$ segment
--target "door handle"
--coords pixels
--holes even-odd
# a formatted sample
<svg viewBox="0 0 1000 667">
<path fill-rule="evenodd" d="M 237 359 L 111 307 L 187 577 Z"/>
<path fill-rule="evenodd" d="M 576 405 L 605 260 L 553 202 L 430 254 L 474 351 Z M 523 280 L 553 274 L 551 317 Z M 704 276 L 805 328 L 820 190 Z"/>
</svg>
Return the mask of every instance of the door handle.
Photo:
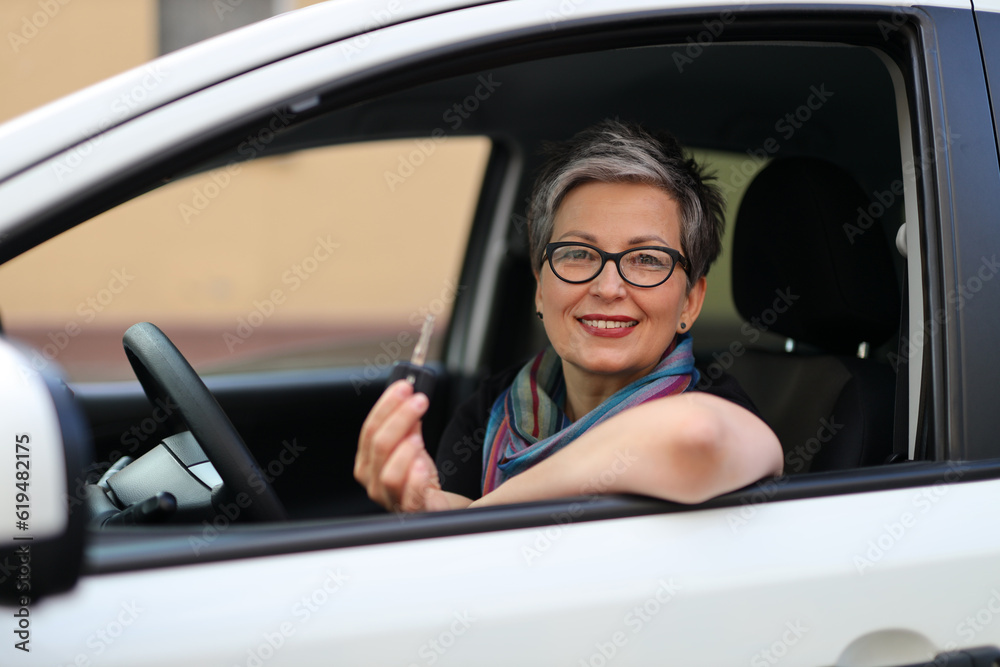
<svg viewBox="0 0 1000 667">
<path fill-rule="evenodd" d="M 932 661 L 906 665 L 900 665 L 897 667 L 1000 667 L 1000 648 L 993 646 L 983 646 L 972 648 L 939 653 Z"/>
</svg>

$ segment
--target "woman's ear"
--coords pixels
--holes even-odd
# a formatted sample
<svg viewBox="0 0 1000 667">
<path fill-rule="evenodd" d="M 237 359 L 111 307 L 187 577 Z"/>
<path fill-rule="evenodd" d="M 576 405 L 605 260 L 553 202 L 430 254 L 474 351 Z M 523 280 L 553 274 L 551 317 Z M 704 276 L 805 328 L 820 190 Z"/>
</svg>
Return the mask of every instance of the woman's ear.
<svg viewBox="0 0 1000 667">
<path fill-rule="evenodd" d="M 539 313 L 543 312 L 542 303 L 541 286 L 540 279 L 541 281 L 540 275 L 538 269 L 533 271 L 536 282 L 535 305 L 535 310 Z"/>
<path fill-rule="evenodd" d="M 706 292 L 707 284 L 707 280 L 705 276 L 701 276 L 695 283 L 688 292 L 685 298 L 685 305 L 681 313 L 677 328 L 677 332 L 682 332 L 689 331 L 698 317 L 702 308 Z"/>
</svg>

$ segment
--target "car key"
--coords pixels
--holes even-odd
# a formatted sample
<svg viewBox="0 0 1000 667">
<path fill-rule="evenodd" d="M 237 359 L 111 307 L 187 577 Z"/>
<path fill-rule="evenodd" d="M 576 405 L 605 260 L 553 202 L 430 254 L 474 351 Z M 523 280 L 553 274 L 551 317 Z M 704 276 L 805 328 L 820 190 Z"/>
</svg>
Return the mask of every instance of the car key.
<svg viewBox="0 0 1000 667">
<path fill-rule="evenodd" d="M 397 362 L 392 368 L 388 382 L 390 384 L 401 379 L 406 379 L 414 388 L 414 392 L 424 393 L 430 400 L 433 391 L 435 376 L 434 371 L 424 366 L 429 345 L 430 337 L 433 331 L 434 315 L 428 314 L 423 324 L 420 335 L 414 348 L 410 362 Z"/>
</svg>

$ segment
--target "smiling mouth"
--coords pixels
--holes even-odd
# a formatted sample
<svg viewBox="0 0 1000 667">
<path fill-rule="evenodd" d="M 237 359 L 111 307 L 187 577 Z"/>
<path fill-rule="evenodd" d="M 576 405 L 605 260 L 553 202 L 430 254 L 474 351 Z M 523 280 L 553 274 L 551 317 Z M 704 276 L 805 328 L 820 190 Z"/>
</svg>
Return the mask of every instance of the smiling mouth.
<svg viewBox="0 0 1000 667">
<path fill-rule="evenodd" d="M 593 320 L 580 318 L 579 321 L 589 326 L 602 329 L 629 328 L 636 326 L 638 322 L 634 320 L 624 321 L 600 320 Z"/>
</svg>

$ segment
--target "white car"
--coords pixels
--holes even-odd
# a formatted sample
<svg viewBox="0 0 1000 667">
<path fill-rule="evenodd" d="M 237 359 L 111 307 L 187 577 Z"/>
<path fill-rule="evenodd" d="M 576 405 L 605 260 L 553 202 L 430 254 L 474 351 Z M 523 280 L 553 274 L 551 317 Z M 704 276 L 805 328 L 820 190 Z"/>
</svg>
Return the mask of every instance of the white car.
<svg viewBox="0 0 1000 667">
<path fill-rule="evenodd" d="M 998 407 L 1000 311 L 1000 170 L 994 92 L 1000 89 L 1000 2 L 970 0 L 725 3 L 711 0 L 403 1 L 336 1 L 292 12 L 179 51 L 0 126 L 0 452 L 2 665 L 581 665 L 994 665 L 1000 653 L 1000 414 Z M 599 494 L 601 478 L 572 499 L 404 517 L 379 511 L 351 476 L 358 430 L 396 361 L 407 359 L 425 314 L 438 315 L 431 365 L 439 374 L 424 439 L 435 444 L 451 412 L 485 375 L 517 364 L 544 342 L 530 306 L 533 286 L 524 236 L 524 205 L 544 141 L 562 139 L 608 116 L 668 129 L 715 172 L 730 204 L 726 252 L 709 276 L 709 303 L 693 334 L 704 378 L 735 374 L 783 442 L 786 474 L 698 505 Z M 478 456 L 482 442 L 439 443 L 455 457 Z M 215 402 L 160 328 L 203 376 Z"/>
</svg>

